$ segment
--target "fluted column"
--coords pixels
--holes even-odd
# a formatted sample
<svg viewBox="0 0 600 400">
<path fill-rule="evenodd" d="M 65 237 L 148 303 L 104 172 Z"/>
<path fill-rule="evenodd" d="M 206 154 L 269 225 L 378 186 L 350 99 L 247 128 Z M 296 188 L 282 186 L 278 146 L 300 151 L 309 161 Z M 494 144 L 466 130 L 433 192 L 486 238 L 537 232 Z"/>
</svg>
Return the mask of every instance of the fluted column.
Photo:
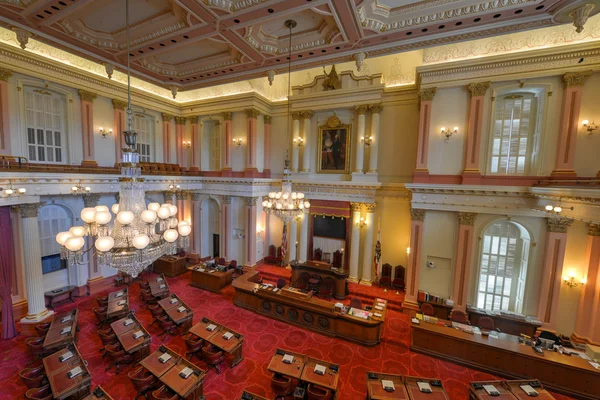
<svg viewBox="0 0 600 400">
<path fill-rule="evenodd" d="M 95 159 L 94 143 L 93 106 L 93 100 L 98 96 L 94 93 L 86 91 L 80 89 L 78 92 L 80 97 L 82 130 L 81 129 L 82 137 L 82 145 L 83 155 L 82 166 L 98 166 L 97 162 Z"/>
<path fill-rule="evenodd" d="M 115 163 L 122 163 L 122 150 L 125 145 L 124 139 L 123 132 L 127 129 L 125 121 L 125 110 L 127 107 L 127 102 L 121 101 L 122 100 L 113 99 L 112 101 L 114 112 L 114 118 L 113 131 L 115 143 Z"/>
<path fill-rule="evenodd" d="M 573 334 L 573 339 L 579 342 L 600 346 L 600 224 L 589 224 L 588 229 L 586 260 L 587 273 L 583 274 L 587 281 L 581 289 L 575 331 Z"/>
<path fill-rule="evenodd" d="M 257 207 L 258 197 L 244 197 L 245 201 L 246 241 L 245 240 L 246 247 L 245 251 L 246 255 L 245 260 L 245 266 L 252 267 L 256 266 L 256 247 L 257 237 L 256 233 L 257 229 Z"/>
<path fill-rule="evenodd" d="M 264 115 L 264 157 L 263 170 L 263 174 L 266 179 L 271 177 L 270 165 L 271 153 L 271 116 L 267 115 Z"/>
<path fill-rule="evenodd" d="M 299 243 L 299 248 L 298 261 L 303 262 L 307 261 L 308 255 L 308 227 L 310 218 L 310 214 L 304 214 L 301 219 Z"/>
<path fill-rule="evenodd" d="M 192 216 L 193 242 L 193 246 L 194 252 L 198 254 L 201 258 L 204 257 L 201 253 L 202 249 L 202 219 L 201 196 L 199 193 L 192 193 L 192 209 L 193 211 Z"/>
<path fill-rule="evenodd" d="M 299 164 L 299 150 L 298 141 L 300 130 L 300 124 L 301 112 L 293 112 L 292 115 L 292 149 L 291 172 L 298 172 Z"/>
<path fill-rule="evenodd" d="M 177 218 L 180 222 L 181 221 L 185 219 L 185 192 L 181 191 L 175 192 L 177 211 Z"/>
<path fill-rule="evenodd" d="M 563 76 L 564 84 L 561 117 L 559 129 L 555 167 L 552 173 L 553 176 L 571 177 L 576 176 L 574 169 L 574 164 L 577 134 L 580 122 L 579 118 L 583 88 L 586 81 L 592 75 L 592 71 L 568 73 Z"/>
<path fill-rule="evenodd" d="M 12 75 L 12 71 L 4 68 L 0 68 L 0 155 L 11 155 L 10 132 L 10 126 L 9 121 L 10 121 L 8 93 L 8 80 Z"/>
<path fill-rule="evenodd" d="M 257 119 L 260 113 L 257 109 L 246 109 L 247 122 L 247 126 L 246 167 L 244 172 L 244 176 L 251 177 L 256 177 L 258 172 L 257 167 L 257 128 Z"/>
<path fill-rule="evenodd" d="M 176 162 L 182 167 L 186 167 L 187 165 L 185 161 L 183 144 L 185 133 L 185 127 L 186 117 L 175 117 L 176 127 L 176 150 L 177 158 Z"/>
<path fill-rule="evenodd" d="M 222 241 L 221 245 L 222 251 L 221 257 L 228 258 L 231 256 L 230 250 L 231 232 L 231 196 L 221 196 L 222 200 L 221 217 L 221 221 L 222 227 L 221 231 L 222 237 Z"/>
<path fill-rule="evenodd" d="M 191 125 L 191 162 L 190 171 L 199 171 L 201 165 L 200 162 L 200 153 L 201 137 L 200 132 L 198 128 L 198 116 L 193 116 L 188 118 Z"/>
<path fill-rule="evenodd" d="M 47 310 L 45 303 L 41 257 L 39 228 L 38 225 L 38 212 L 39 208 L 44 203 L 33 203 L 19 205 L 22 221 L 22 242 L 26 247 L 23 253 L 25 278 L 28 301 L 28 313 L 21 321 L 21 323 L 35 323 L 45 318 L 54 312 Z"/>
<path fill-rule="evenodd" d="M 351 246 L 350 250 L 349 267 L 349 274 L 348 281 L 358 283 L 358 278 L 360 243 L 360 236 L 361 230 L 360 226 L 361 210 L 362 206 L 361 203 L 351 203 L 352 217 Z"/>
<path fill-rule="evenodd" d="M 361 278 L 360 282 L 361 284 L 370 286 L 372 283 L 372 272 L 374 264 L 373 257 L 374 226 L 374 213 L 376 205 L 375 203 L 367 203 L 364 207 L 366 212 L 365 217 L 365 232 L 363 250 L 363 265 Z"/>
<path fill-rule="evenodd" d="M 162 114 L 163 136 L 163 163 L 171 163 L 171 120 L 175 117 L 169 114 L 164 113 Z"/>
<path fill-rule="evenodd" d="M 550 330 L 554 330 L 556 326 L 557 313 L 565 252 L 567 237 L 567 229 L 572 223 L 572 219 L 560 218 L 547 218 L 547 230 L 542 271 L 540 291 L 540 296 L 538 306 L 538 317 L 543 324 L 543 327 Z"/>
<path fill-rule="evenodd" d="M 363 173 L 364 155 L 364 145 L 361 139 L 364 138 L 366 126 L 365 121 L 365 114 L 367 110 L 368 106 L 366 105 L 360 105 L 355 107 L 357 115 L 357 124 L 355 144 L 356 152 L 355 164 L 354 173 Z"/>
<path fill-rule="evenodd" d="M 311 119 L 313 112 L 309 110 L 302 112 L 302 116 L 304 120 L 303 123 L 304 134 L 303 135 L 303 151 L 302 172 L 310 172 L 310 155 L 312 147 L 311 136 Z"/>
<path fill-rule="evenodd" d="M 473 83 L 468 85 L 468 89 L 471 95 L 469 110 L 469 118 L 466 136 L 467 143 L 466 145 L 465 166 L 463 172 L 463 183 L 478 183 L 481 177 L 481 173 L 479 167 L 479 158 L 482 134 L 483 122 L 483 114 L 484 102 L 486 93 L 490 86 L 490 82 L 482 82 L 480 83 Z"/>
<path fill-rule="evenodd" d="M 232 126 L 232 112 L 223 112 L 221 114 L 223 118 L 223 122 L 222 129 L 223 139 L 221 145 L 222 149 L 221 166 L 222 164 L 221 173 L 222 176 L 232 176 L 232 163 L 231 158 L 233 149 Z"/>
<path fill-rule="evenodd" d="M 417 209 L 411 208 L 411 224 L 410 251 L 408 265 L 406 272 L 405 288 L 406 292 L 404 306 L 409 309 L 415 310 L 419 309 L 417 299 L 419 287 L 419 280 L 421 265 L 421 259 L 423 236 L 423 228 L 426 210 L 422 209 Z"/>
<path fill-rule="evenodd" d="M 427 181 L 429 174 L 427 163 L 430 126 L 432 103 L 434 97 L 437 89 L 433 88 L 422 89 L 419 93 L 419 115 L 418 138 L 417 158 L 415 172 L 414 170 L 414 181 Z"/>
<path fill-rule="evenodd" d="M 378 173 L 378 144 L 381 139 L 380 136 L 380 113 L 382 109 L 382 105 L 380 104 L 369 105 L 369 109 L 371 110 L 371 131 L 370 135 L 372 139 L 370 146 L 369 161 L 369 166 L 368 173 Z"/>
<path fill-rule="evenodd" d="M 457 245 L 452 294 L 452 298 L 454 301 L 454 308 L 462 311 L 466 311 L 469 283 L 471 262 L 472 258 L 474 234 L 474 225 L 477 215 L 476 213 L 459 212 L 457 215 L 459 224 L 458 229 L 458 234 Z"/>
</svg>

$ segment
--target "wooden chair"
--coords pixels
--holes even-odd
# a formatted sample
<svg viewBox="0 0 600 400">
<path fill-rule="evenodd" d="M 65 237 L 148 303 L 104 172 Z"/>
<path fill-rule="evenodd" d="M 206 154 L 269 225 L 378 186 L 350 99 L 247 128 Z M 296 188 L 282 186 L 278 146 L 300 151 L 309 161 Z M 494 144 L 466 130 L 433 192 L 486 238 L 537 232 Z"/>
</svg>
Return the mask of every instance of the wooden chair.
<svg viewBox="0 0 600 400">
<path fill-rule="evenodd" d="M 310 290 L 314 291 L 318 293 L 319 289 L 319 286 L 321 282 L 321 276 L 318 274 L 312 274 L 308 281 L 308 290 Z"/>
<path fill-rule="evenodd" d="M 157 336 L 163 336 L 163 342 L 169 334 L 173 336 L 178 336 L 178 327 L 175 323 L 169 316 L 165 314 L 158 317 L 157 318 L 159 325 L 163 330 L 163 332 Z"/>
<path fill-rule="evenodd" d="M 286 287 L 287 282 L 285 278 L 278 278 L 277 283 L 276 285 L 278 289 L 282 289 L 285 285 Z"/>
<path fill-rule="evenodd" d="M 25 398 L 27 399 L 42 400 L 52 400 L 53 398 L 52 392 L 49 384 L 40 388 L 36 388 L 30 389 L 25 393 Z"/>
<path fill-rule="evenodd" d="M 105 370 L 105 372 L 109 371 L 113 365 L 116 366 L 116 374 L 119 375 L 121 364 L 131 364 L 135 361 L 133 355 L 129 354 L 123 349 L 119 343 L 111 345 L 106 345 L 105 349 L 111 361 L 109 365 Z"/>
<path fill-rule="evenodd" d="M 448 318 L 452 321 L 464 324 L 470 325 L 468 318 L 466 313 L 459 310 L 452 310 Z"/>
<path fill-rule="evenodd" d="M 101 354 L 103 359 L 106 355 L 106 346 L 113 345 L 114 345 L 120 342 L 119 341 L 116 335 L 112 330 L 109 326 L 109 328 L 105 330 L 98 330 L 98 332 L 97 332 L 104 347 L 100 349 Z"/>
<path fill-rule="evenodd" d="M 314 260 L 318 261 L 322 261 L 323 256 L 323 252 L 322 249 L 318 248 L 314 250 Z"/>
<path fill-rule="evenodd" d="M 43 344 L 45 339 L 42 337 L 30 337 L 25 339 L 25 343 L 30 353 L 35 359 L 28 364 L 29 365 L 35 361 L 40 359 L 45 356 L 45 352 L 43 348 Z"/>
<path fill-rule="evenodd" d="M 204 343 L 203 339 L 191 333 L 189 333 L 182 337 L 186 345 L 187 350 L 184 356 L 190 360 L 194 357 L 192 356 L 196 355 L 202 361 L 202 350 Z"/>
<path fill-rule="evenodd" d="M 281 399 L 285 399 L 285 396 L 291 395 L 293 388 L 293 382 L 291 378 L 280 374 L 274 373 L 271 378 L 271 387 L 276 395 L 276 399 L 281 396 Z"/>
<path fill-rule="evenodd" d="M 391 277 L 392 271 L 392 267 L 390 264 L 386 263 L 382 265 L 382 273 L 380 278 L 379 279 L 379 285 L 383 287 L 384 287 L 384 291 L 387 292 L 387 288 L 392 286 L 392 281 Z"/>
<path fill-rule="evenodd" d="M 45 370 L 43 364 L 32 368 L 26 368 L 20 371 L 19 375 L 21 379 L 27 387 L 28 389 L 39 388 L 43 386 L 47 382 Z"/>
<path fill-rule="evenodd" d="M 429 316 L 436 317 L 434 308 L 431 304 L 427 303 L 422 303 L 420 309 L 421 307 L 421 311 L 424 315 Z"/>
<path fill-rule="evenodd" d="M 306 289 L 308 285 L 308 282 L 310 278 L 310 274 L 307 272 L 301 272 L 295 284 L 295 287 L 299 289 Z"/>
<path fill-rule="evenodd" d="M 134 400 L 137 400 L 141 395 L 146 400 L 146 393 L 151 390 L 155 388 L 157 380 L 151 372 L 140 366 L 138 369 L 129 373 L 128 376 L 137 392 L 137 394 Z"/>
<path fill-rule="evenodd" d="M 102 326 L 106 323 L 107 315 L 107 307 L 94 307 L 92 310 L 97 318 L 98 322 L 97 326 Z"/>
<path fill-rule="evenodd" d="M 402 265 L 397 265 L 394 269 L 394 278 L 392 282 L 393 287 L 397 289 L 396 294 L 399 294 L 399 290 L 404 290 L 405 286 L 405 269 Z"/>
<path fill-rule="evenodd" d="M 331 400 L 332 398 L 332 394 L 330 390 L 321 387 L 316 385 L 310 384 L 309 384 L 307 389 L 308 399 L 309 400 Z"/>
<path fill-rule="evenodd" d="M 333 257 L 332 266 L 336 268 L 340 268 L 342 265 L 342 254 L 340 250 L 336 250 L 333 254 Z"/>
<path fill-rule="evenodd" d="M 169 389 L 164 385 L 158 389 L 151 392 L 150 393 L 150 400 L 176 400 L 180 397 L 175 393 L 175 394 Z"/>
<path fill-rule="evenodd" d="M 490 331 L 494 330 L 501 331 L 495 327 L 495 323 L 493 319 L 491 317 L 485 316 L 481 316 L 478 321 L 478 325 L 480 329 Z"/>
<path fill-rule="evenodd" d="M 220 350 L 212 345 L 209 345 L 202 348 L 202 356 L 205 363 L 210 367 L 214 368 L 219 375 L 221 372 L 219 366 L 224 360 L 224 353 Z"/>
<path fill-rule="evenodd" d="M 106 307 L 108 304 L 108 296 L 99 296 L 95 298 L 97 302 L 99 307 Z"/>
<path fill-rule="evenodd" d="M 318 293 L 319 297 L 323 297 L 327 298 L 332 296 L 333 294 L 334 289 L 335 285 L 335 281 L 331 277 L 328 277 L 324 278 L 319 286 L 319 290 Z"/>
<path fill-rule="evenodd" d="M 51 322 L 39 322 L 41 323 L 37 323 L 33 326 L 36 332 L 39 337 L 45 337 L 51 325 Z"/>
<path fill-rule="evenodd" d="M 357 308 L 357 309 L 361 309 L 363 308 L 362 301 L 358 298 L 354 297 L 356 298 L 352 298 L 350 302 L 350 307 Z"/>
</svg>

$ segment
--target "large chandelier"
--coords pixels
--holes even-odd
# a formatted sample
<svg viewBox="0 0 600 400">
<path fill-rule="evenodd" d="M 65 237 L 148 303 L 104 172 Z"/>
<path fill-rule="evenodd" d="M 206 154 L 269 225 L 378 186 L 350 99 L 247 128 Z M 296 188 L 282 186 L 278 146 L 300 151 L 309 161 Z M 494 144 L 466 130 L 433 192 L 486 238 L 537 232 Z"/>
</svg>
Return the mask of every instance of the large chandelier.
<svg viewBox="0 0 600 400">
<path fill-rule="evenodd" d="M 278 216 L 284 223 L 288 223 L 308 212 L 311 203 L 305 199 L 304 193 L 292 191 L 292 184 L 291 180 L 289 155 L 286 151 L 286 157 L 284 169 L 284 176 L 282 182 L 282 190 L 278 192 L 270 192 L 267 198 L 262 202 L 264 212 Z M 292 29 L 298 24 L 293 20 L 286 20 L 285 25 L 289 30 L 288 65 L 288 139 L 289 135 L 290 118 L 291 114 L 290 110 L 291 104 L 290 100 L 291 94 L 291 60 L 292 38 Z"/>
<path fill-rule="evenodd" d="M 84 226 L 74 226 L 68 231 L 59 233 L 55 239 L 61 246 L 61 259 L 68 259 L 71 265 L 79 265 L 83 263 L 83 255 L 95 249 L 100 264 L 107 265 L 135 277 L 158 258 L 165 254 L 174 255 L 178 248 L 186 248 L 189 244 L 190 224 L 185 221 L 179 222 L 176 217 L 177 209 L 176 205 L 151 203 L 146 207 L 145 199 L 144 180 L 141 176 L 141 169 L 139 165 L 139 154 L 136 148 L 137 133 L 132 130 L 131 90 L 130 83 L 130 61 L 128 56 L 127 64 L 128 82 L 128 130 L 124 132 L 126 146 L 123 150 L 123 161 L 121 168 L 119 203 L 112 205 L 111 210 L 106 206 L 99 206 L 92 208 L 84 208 L 81 213 L 81 218 L 84 222 Z M 129 0 L 126 0 L 126 11 L 127 55 L 129 52 Z M 95 238 L 94 248 L 83 249 L 86 235 Z M 110 224 L 115 215 L 112 227 Z"/>
</svg>

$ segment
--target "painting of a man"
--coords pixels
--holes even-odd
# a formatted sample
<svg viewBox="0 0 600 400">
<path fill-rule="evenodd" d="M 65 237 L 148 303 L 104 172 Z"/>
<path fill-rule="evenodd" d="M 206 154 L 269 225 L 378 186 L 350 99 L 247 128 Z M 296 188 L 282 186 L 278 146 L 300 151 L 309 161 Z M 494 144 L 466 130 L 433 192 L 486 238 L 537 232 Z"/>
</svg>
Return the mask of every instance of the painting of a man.
<svg viewBox="0 0 600 400">
<path fill-rule="evenodd" d="M 334 128 L 326 126 L 320 128 L 319 153 L 319 167 L 318 172 L 323 173 L 348 173 L 349 169 L 349 144 L 348 142 L 350 125 L 341 125 Z"/>
</svg>

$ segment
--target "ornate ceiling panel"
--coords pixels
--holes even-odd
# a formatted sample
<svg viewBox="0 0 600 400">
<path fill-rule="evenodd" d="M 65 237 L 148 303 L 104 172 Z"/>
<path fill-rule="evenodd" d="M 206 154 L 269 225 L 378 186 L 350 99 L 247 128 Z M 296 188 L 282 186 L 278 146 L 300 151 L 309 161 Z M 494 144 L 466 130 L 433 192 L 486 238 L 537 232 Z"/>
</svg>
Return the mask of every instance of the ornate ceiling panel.
<svg viewBox="0 0 600 400">
<path fill-rule="evenodd" d="M 292 46 L 294 70 L 352 60 L 359 52 L 371 57 L 448 43 L 492 36 L 569 22 L 556 14 L 587 1 L 581 0 L 275 0 L 130 0 L 132 69 L 138 77 L 168 88 L 175 87 L 180 91 L 264 76 L 271 70 L 281 73 L 286 71 L 289 33 L 284 25 L 285 19 L 295 19 L 298 24 L 294 31 Z M 110 64 L 121 71 L 126 63 L 125 0 L 0 0 L 0 25 L 28 32 L 36 39 L 101 63 Z M 600 11 L 598 6 L 590 14 Z"/>
</svg>

